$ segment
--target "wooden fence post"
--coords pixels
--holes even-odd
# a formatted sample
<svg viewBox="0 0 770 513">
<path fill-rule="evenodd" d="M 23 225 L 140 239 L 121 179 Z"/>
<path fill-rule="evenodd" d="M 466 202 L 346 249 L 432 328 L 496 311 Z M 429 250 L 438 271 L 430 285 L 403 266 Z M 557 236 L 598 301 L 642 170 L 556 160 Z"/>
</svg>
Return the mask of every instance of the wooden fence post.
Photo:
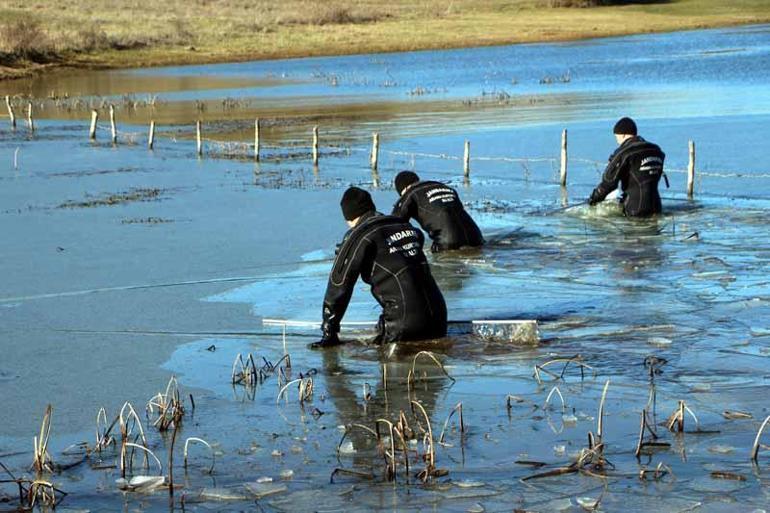
<svg viewBox="0 0 770 513">
<path fill-rule="evenodd" d="M 690 140 L 688 144 L 689 150 L 689 160 L 687 174 L 687 194 L 688 198 L 692 199 L 694 194 L 695 168 L 695 145 L 694 141 Z"/>
<path fill-rule="evenodd" d="M 91 122 L 89 130 L 89 139 L 91 140 L 95 140 L 96 138 L 96 132 L 98 117 L 98 113 L 96 110 L 92 110 L 91 115 Z"/>
<path fill-rule="evenodd" d="M 149 150 L 153 150 L 155 134 L 155 121 L 151 120 L 150 124 L 148 140 L 148 148 Z"/>
<path fill-rule="evenodd" d="M 564 129 L 562 133 L 561 143 L 560 170 L 560 185 L 565 188 L 567 184 L 567 162 L 568 158 L 567 141 L 567 129 Z"/>
<path fill-rule="evenodd" d="M 255 162 L 259 162 L 260 158 L 260 122 L 259 118 L 255 118 L 255 130 L 254 147 L 255 145 L 254 154 Z"/>
<path fill-rule="evenodd" d="M 202 146 L 202 137 L 201 122 L 199 119 L 196 123 L 196 134 L 197 154 L 198 156 L 202 156 L 203 147 Z"/>
<path fill-rule="evenodd" d="M 313 165 L 316 166 L 318 165 L 318 156 L 319 158 L 318 151 L 319 142 L 318 133 L 318 126 L 313 126 L 313 138 L 312 151 Z"/>
<path fill-rule="evenodd" d="M 114 105 L 111 104 L 109 107 L 109 111 L 111 131 L 111 139 L 113 145 L 117 143 L 117 131 L 115 119 Z"/>
<path fill-rule="evenodd" d="M 466 139 L 464 146 L 464 156 L 463 163 L 464 177 L 469 179 L 470 173 L 470 142 Z"/>
<path fill-rule="evenodd" d="M 33 106 L 31 100 L 29 103 L 28 101 L 27 116 L 27 122 L 30 132 L 34 132 L 33 110 Z"/>
<path fill-rule="evenodd" d="M 5 101 L 9 115 L 11 127 L 14 129 L 16 128 L 16 120 L 12 105 L 10 99 L 9 95 L 5 95 Z"/>
<path fill-rule="evenodd" d="M 379 134 L 375 132 L 373 135 L 373 139 L 371 155 L 370 161 L 372 169 L 376 171 L 378 167 L 379 140 Z"/>
</svg>

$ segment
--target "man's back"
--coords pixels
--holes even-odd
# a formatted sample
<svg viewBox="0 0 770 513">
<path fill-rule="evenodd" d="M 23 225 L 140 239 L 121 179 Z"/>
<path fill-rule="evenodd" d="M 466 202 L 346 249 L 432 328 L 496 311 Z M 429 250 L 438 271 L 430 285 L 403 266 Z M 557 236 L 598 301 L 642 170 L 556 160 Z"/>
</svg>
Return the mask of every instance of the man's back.
<svg viewBox="0 0 770 513">
<path fill-rule="evenodd" d="M 658 190 L 658 184 L 663 174 L 663 167 L 665 155 L 658 146 L 645 140 L 638 136 L 623 144 L 616 153 L 617 164 L 621 170 L 620 174 L 621 188 L 625 192 L 624 209 L 627 216 L 647 216 L 662 212 L 662 205 Z"/>
<path fill-rule="evenodd" d="M 359 273 L 363 281 L 371 285 L 371 292 L 383 309 L 384 341 L 419 339 L 443 336 L 446 331 L 446 306 L 442 295 L 431 274 L 428 262 L 423 252 L 424 237 L 420 231 L 398 217 L 373 214 L 364 219 L 346 235 L 336 259 L 331 276 L 325 304 L 334 308 L 334 297 L 352 285 Z"/>
<path fill-rule="evenodd" d="M 600 183 L 592 192 L 588 200 L 589 205 L 594 205 L 602 201 L 620 185 L 623 192 L 622 200 L 624 212 L 627 216 L 634 217 L 650 216 L 662 212 L 662 206 L 657 184 L 664 175 L 663 168 L 665 155 L 658 146 L 647 141 L 638 135 L 636 123 L 630 117 L 623 117 L 616 122 L 613 128 L 614 137 L 619 146 L 610 157 Z"/>
<path fill-rule="evenodd" d="M 433 250 L 456 249 L 465 246 L 480 246 L 484 242 L 479 228 L 464 208 L 456 191 L 452 188 L 442 183 L 433 181 L 422 181 L 410 186 L 403 194 L 394 207 L 393 215 L 406 220 L 413 218 L 426 230 L 433 241 Z"/>
</svg>

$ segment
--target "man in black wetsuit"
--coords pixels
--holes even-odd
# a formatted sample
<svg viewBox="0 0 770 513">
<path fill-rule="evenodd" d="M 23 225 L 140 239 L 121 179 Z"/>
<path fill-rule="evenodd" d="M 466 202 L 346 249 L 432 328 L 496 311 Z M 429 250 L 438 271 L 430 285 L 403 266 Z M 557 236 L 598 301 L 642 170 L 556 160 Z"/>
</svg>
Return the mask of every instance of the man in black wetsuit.
<svg viewBox="0 0 770 513">
<path fill-rule="evenodd" d="M 461 247 L 477 247 L 483 245 L 484 240 L 478 227 L 464 208 L 456 191 L 452 188 L 442 183 L 434 181 L 420 181 L 418 175 L 410 171 L 402 171 L 395 177 L 395 186 L 401 197 L 395 205 L 392 214 L 407 221 L 413 217 L 434 241 L 430 250 L 435 251 L 457 249 Z"/>
<path fill-rule="evenodd" d="M 351 229 L 346 234 L 338 251 L 329 279 L 323 304 L 322 339 L 310 347 L 323 347 L 339 344 L 338 333 L 341 320 L 348 306 L 358 275 L 371 287 L 371 292 L 383 309 L 378 325 L 377 343 L 430 339 L 445 336 L 447 326 L 447 313 L 444 299 L 432 275 L 423 250 L 424 236 L 418 229 L 399 218 L 378 213 L 369 193 L 357 187 L 351 187 L 344 193 L 341 204 L 343 214 Z"/>
<path fill-rule="evenodd" d="M 606 196 L 620 185 L 623 193 L 621 199 L 625 215 L 631 217 L 644 217 L 660 213 L 662 209 L 661 201 L 658 191 L 658 183 L 664 175 L 663 168 L 665 155 L 658 146 L 645 140 L 637 134 L 637 126 L 631 118 L 624 117 L 615 124 L 613 131 L 619 147 L 610 157 L 601 182 L 593 191 L 588 201 L 591 206 L 604 200 Z"/>
</svg>

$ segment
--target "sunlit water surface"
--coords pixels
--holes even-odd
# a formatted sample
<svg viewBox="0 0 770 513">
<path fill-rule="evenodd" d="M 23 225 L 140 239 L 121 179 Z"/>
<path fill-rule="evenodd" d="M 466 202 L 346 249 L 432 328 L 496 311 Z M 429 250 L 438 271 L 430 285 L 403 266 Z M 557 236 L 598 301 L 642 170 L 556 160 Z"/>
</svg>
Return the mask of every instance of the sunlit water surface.
<svg viewBox="0 0 770 513">
<path fill-rule="evenodd" d="M 175 444 L 173 507 L 204 511 L 260 508 L 265 511 L 512 511 L 580 511 L 599 498 L 602 511 L 749 511 L 767 509 L 767 453 L 753 467 L 749 453 L 767 409 L 770 229 L 766 220 L 770 195 L 764 127 L 770 125 L 770 45 L 766 26 L 569 43 L 97 73 L 1 84 L 3 92 L 33 95 L 39 118 L 34 136 L 23 127 L 0 131 L 0 228 L 7 242 L 0 250 L 2 272 L 0 398 L 7 412 L 0 424 L 0 460 L 16 475 L 30 476 L 31 442 L 48 402 L 55 407 L 50 451 L 58 464 L 76 461 L 79 455 L 61 455 L 66 447 L 82 440 L 94 445 L 94 417 L 102 405 L 111 421 L 126 399 L 139 410 L 176 374 L 187 411 Z M 311 328 L 262 326 L 263 317 L 316 322 L 335 244 L 345 232 L 337 201 L 349 183 L 368 188 L 383 212 L 396 200 L 391 179 L 404 168 L 455 185 L 490 242 L 483 250 L 431 256 L 432 269 L 447 299 L 452 325 L 448 339 L 396 349 L 367 346 L 367 331 L 345 330 L 351 344 L 317 353 L 305 347 L 319 334 Z M 612 147 L 611 123 L 623 114 L 636 117 L 643 135 L 663 146 L 672 188 L 663 191 L 665 215 L 645 222 L 623 219 L 612 202 L 592 209 L 583 205 Z M 46 477 L 69 494 L 60 507 L 78 510 L 163 510 L 169 508 L 168 490 L 121 492 L 115 447 L 73 468 Z M 449 472 L 423 484 L 415 475 L 425 467 L 423 443 L 408 443 L 410 471 L 398 446 L 395 482 L 385 476 L 387 458 L 366 429 L 353 427 L 340 445 L 345 425 L 359 424 L 374 429 L 379 418 L 396 421 L 402 410 L 415 431 L 424 420 L 415 400 L 432 420 L 436 467 Z M 300 405 L 295 383 L 279 398 L 284 375 L 274 370 L 256 388 L 230 385 L 234 356 L 253 354 L 259 367 L 278 362 L 286 350 L 292 356 L 286 379 L 313 376 L 314 394 Z M 477 319 L 538 319 L 542 338 L 536 347 L 480 339 L 462 322 Z M 598 427 L 599 403 L 607 380 L 603 433 L 606 468 L 529 480 L 523 478 L 572 464 Z M 88 107 L 116 101 L 121 133 L 117 147 L 110 144 L 103 120 L 96 144 L 86 140 Z M 365 286 L 358 284 L 346 321 L 372 321 L 379 311 Z M 665 448 L 635 457 L 643 408 Z M 696 200 L 686 200 L 684 187 L 689 139 L 697 141 Z M 561 129 L 569 129 L 569 186 L 565 192 L 557 185 Z M 167 469 L 171 437 L 147 424 L 148 443 Z M 264 118 L 262 160 L 255 165 L 247 147 L 255 116 Z M 662 424 L 683 399 L 688 407 L 684 433 L 670 433 Z M 181 467 L 184 439 L 200 436 L 211 444 L 217 459 L 212 474 L 208 449 L 191 444 L 187 471 Z M 207 121 L 204 158 L 195 158 L 192 123 L 199 116 Z M 378 174 L 368 170 L 370 132 L 383 136 Z M 309 132 L 318 124 L 321 134 L 321 165 L 311 166 Z M 148 119 L 163 120 L 154 151 L 144 149 Z M 471 178 L 463 180 L 461 156 L 465 139 L 471 140 Z M 537 374 L 534 366 L 577 354 L 588 368 L 556 362 Z M 15 508 L 15 488 L 0 484 L 0 508 Z M 666 362 L 652 381 L 644 360 L 651 355 Z M 430 350 L 445 364 L 449 379 L 426 356 L 413 360 L 420 350 Z M 465 432 L 454 414 L 439 445 L 446 418 L 462 402 Z M 747 412 L 751 419 L 727 419 L 726 410 Z M 661 464 L 667 475 L 638 477 Z M 417 381 L 407 384 L 413 364 Z"/>
</svg>

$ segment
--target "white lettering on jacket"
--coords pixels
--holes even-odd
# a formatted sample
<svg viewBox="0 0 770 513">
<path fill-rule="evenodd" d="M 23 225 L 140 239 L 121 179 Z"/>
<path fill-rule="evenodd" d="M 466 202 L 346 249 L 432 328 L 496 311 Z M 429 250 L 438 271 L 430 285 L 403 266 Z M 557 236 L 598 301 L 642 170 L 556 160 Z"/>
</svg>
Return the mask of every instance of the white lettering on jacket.
<svg viewBox="0 0 770 513">
<path fill-rule="evenodd" d="M 401 240 L 408 237 L 414 237 L 417 235 L 415 230 L 410 229 L 408 230 L 403 230 L 390 235 L 387 239 L 388 244 L 392 244 Z"/>
</svg>

